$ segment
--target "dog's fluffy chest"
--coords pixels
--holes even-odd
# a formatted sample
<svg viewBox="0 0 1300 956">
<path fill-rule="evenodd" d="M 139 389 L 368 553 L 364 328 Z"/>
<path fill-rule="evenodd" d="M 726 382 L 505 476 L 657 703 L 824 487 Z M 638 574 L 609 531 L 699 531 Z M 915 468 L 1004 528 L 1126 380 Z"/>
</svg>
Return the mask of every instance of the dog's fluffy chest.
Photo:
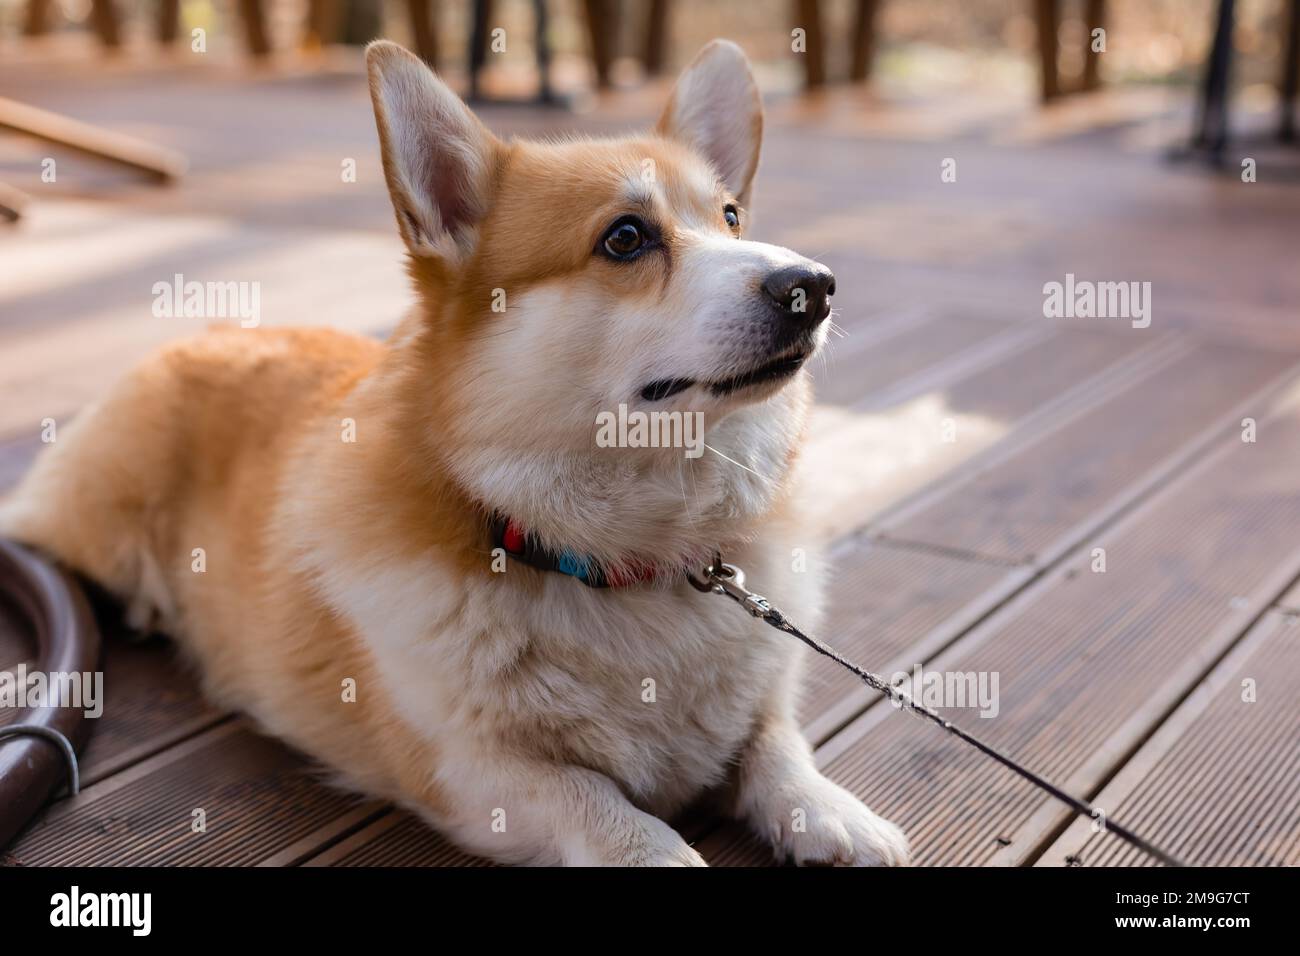
<svg viewBox="0 0 1300 956">
<path fill-rule="evenodd" d="M 385 688 L 404 720 L 439 750 L 489 760 L 494 750 L 594 769 L 616 780 L 634 801 L 655 812 L 673 812 L 704 788 L 719 782 L 749 733 L 757 713 L 788 678 L 799 648 L 723 599 L 681 585 L 672 589 L 592 590 L 564 576 L 517 567 L 506 574 L 543 575 L 540 591 L 494 577 L 429 588 L 429 574 L 386 574 L 385 584 L 349 609 L 375 660 Z M 790 610 L 811 610 L 814 588 L 786 586 L 782 592 Z"/>
</svg>

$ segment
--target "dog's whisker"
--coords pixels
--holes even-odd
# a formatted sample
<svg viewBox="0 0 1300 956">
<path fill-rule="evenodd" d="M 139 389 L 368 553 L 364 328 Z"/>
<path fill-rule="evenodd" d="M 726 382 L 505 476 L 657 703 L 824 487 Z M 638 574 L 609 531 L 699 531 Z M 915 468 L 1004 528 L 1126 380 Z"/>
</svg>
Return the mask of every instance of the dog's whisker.
<svg viewBox="0 0 1300 956">
<path fill-rule="evenodd" d="M 750 467 L 729 457 L 706 443 L 705 442 L 704 447 L 718 456 L 769 483 L 776 484 L 774 480 L 764 475 Z"/>
<path fill-rule="evenodd" d="M 685 475 L 683 471 L 679 471 L 679 485 L 681 490 L 683 503 L 683 509 L 689 523 L 693 528 L 697 523 L 696 515 L 692 514 L 689 503 L 689 498 L 685 486 Z M 687 457 L 685 472 L 690 472 L 693 489 L 695 485 L 693 471 L 693 460 Z"/>
</svg>

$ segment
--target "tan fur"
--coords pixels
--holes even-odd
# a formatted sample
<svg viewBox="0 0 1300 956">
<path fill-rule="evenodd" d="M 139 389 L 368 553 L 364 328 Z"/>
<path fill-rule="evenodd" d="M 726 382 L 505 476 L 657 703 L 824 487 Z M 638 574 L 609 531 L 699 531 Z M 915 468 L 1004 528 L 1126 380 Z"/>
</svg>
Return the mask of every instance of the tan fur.
<svg viewBox="0 0 1300 956">
<path fill-rule="evenodd" d="M 385 344 L 323 330 L 217 330 L 158 352 L 59 436 L 0 514 L 0 530 L 45 549 L 127 600 L 137 623 L 159 622 L 198 664 L 209 693 L 335 769 L 348 784 L 411 806 L 466 847 L 504 861 L 698 865 L 699 857 L 660 819 L 731 776 L 739 813 L 799 862 L 890 863 L 906 859 L 903 836 L 817 772 L 793 717 L 799 655 L 793 645 L 680 579 L 681 561 L 721 547 L 797 617 L 815 620 L 818 589 L 788 569 L 790 549 L 802 543 L 790 478 L 809 399 L 807 377 L 741 399 L 698 397 L 714 420 L 709 443 L 756 467 L 741 469 L 716 456 L 689 463 L 675 449 L 592 451 L 592 415 L 675 362 L 712 362 L 690 373 L 728 375 L 744 357 L 730 330 L 746 313 L 693 316 L 724 281 L 739 292 L 753 270 L 795 254 L 734 239 L 721 208 L 748 190 L 758 158 L 759 102 L 738 49 L 714 44 L 688 74 L 698 99 L 717 76 L 753 141 L 716 150 L 739 160 L 739 181 L 708 163 L 710 132 L 680 130 L 671 105 L 656 135 L 609 142 L 500 143 L 404 50 L 378 43 L 368 57 L 386 169 L 420 305 Z M 488 525 L 493 508 L 516 516 L 554 547 L 575 547 L 608 567 L 649 558 L 665 573 L 660 585 L 596 592 L 569 578 L 516 564 L 494 574 Z M 604 227 L 631 202 L 663 226 L 664 255 L 621 264 L 592 253 Z M 628 200 L 650 161 L 654 188 Z M 489 309 L 498 288 L 511 303 L 503 315 Z M 355 422 L 356 443 L 340 440 L 345 419 Z M 346 679 L 358 686 L 356 703 L 341 699 Z M 647 677 L 658 687 L 655 703 L 641 698 Z M 808 815 L 806 831 L 790 826 L 793 811 Z M 207 570 L 194 571 L 194 550 L 202 548 Z"/>
</svg>

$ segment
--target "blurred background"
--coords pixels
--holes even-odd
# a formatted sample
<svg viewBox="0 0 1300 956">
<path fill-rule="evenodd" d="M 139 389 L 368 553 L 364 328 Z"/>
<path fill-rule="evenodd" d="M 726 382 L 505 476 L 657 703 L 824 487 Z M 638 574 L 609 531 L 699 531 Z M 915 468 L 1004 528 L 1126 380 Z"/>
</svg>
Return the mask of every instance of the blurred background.
<svg viewBox="0 0 1300 956">
<path fill-rule="evenodd" d="M 27 466 L 47 425 L 73 416 L 151 348 L 227 317 L 156 317 L 152 287 L 172 280 L 258 283 L 262 325 L 325 324 L 382 336 L 411 304 L 363 76 L 362 44 L 383 35 L 421 52 L 501 135 L 609 134 L 655 121 L 675 74 L 712 37 L 735 39 L 751 56 L 768 109 L 752 236 L 822 259 L 837 273 L 836 336 L 814 370 L 818 399 L 805 460 L 815 482 L 808 542 L 831 559 L 830 641 L 883 674 L 925 666 L 1002 674 L 999 717 L 952 716 L 1194 863 L 1299 864 L 1300 592 L 1300 389 L 1300 170 L 1294 140 L 1300 0 L 548 0 L 349 0 L 0 0 L 0 206 L 12 221 L 0 223 L 0 494 Z M 339 794 L 304 777 L 300 759 L 206 704 L 163 649 L 110 641 L 106 659 L 108 705 L 82 761 L 87 794 L 31 828 L 9 851 L 16 862 L 469 863 L 406 814 Z M 1141 857 L 920 725 L 896 717 L 843 674 L 815 665 L 801 715 L 826 771 L 910 831 L 919 862 L 949 864 L 1139 864 Z M 1044 315 L 1044 285 L 1068 279 L 1149 284 L 1150 322 Z M 765 854 L 733 827 L 703 818 L 687 828 L 711 863 L 756 863 Z M 189 842 L 172 832 L 195 806 L 218 807 L 240 826 Z M 1260 680 L 1259 706 L 1242 710 L 1241 680 Z"/>
<path fill-rule="evenodd" d="M 1025 94 L 1037 85 L 1037 4 L 1031 0 L 877 0 L 873 80 L 891 93 L 985 89 Z M 1217 0 L 1113 0 L 1105 6 L 1105 27 L 1121 40 L 1109 48 L 1099 70 L 1107 84 L 1187 85 L 1197 79 L 1214 30 Z M 792 0 L 712 0 L 690 3 L 668 1 L 664 67 L 676 70 L 707 40 L 722 34 L 742 43 L 763 72 L 766 87 L 792 87 L 801 79 L 802 66 L 791 58 L 788 31 L 804 13 Z M 338 42 L 362 44 L 379 35 L 416 47 L 409 4 L 392 0 L 334 0 L 322 18 L 323 5 L 307 0 L 262 0 L 267 49 L 279 59 Z M 105 31 L 94 0 L 1 0 L 0 21 L 7 59 L 64 50 L 70 55 L 94 56 Z M 1238 0 L 1234 46 L 1241 56 L 1239 80 L 1243 93 L 1272 97 L 1285 49 L 1282 23 L 1288 4 L 1271 0 Z M 186 46 L 192 28 L 204 28 L 213 40 L 210 59 L 227 62 L 244 57 L 248 31 L 239 3 L 182 0 L 172 5 L 177 46 Z M 589 81 L 590 37 L 584 0 L 548 0 L 549 38 L 561 84 L 578 89 Z M 113 6 L 116 26 L 108 31 L 124 54 L 153 59 L 164 55 L 157 42 L 168 0 L 118 0 Z M 618 62 L 616 81 L 636 80 L 654 0 L 611 0 L 613 58 Z M 465 71 L 473 12 L 472 2 L 426 2 L 437 60 L 448 73 Z M 522 39 L 493 61 L 492 70 L 532 81 L 533 0 L 494 0 L 491 23 Z M 858 8 L 857 0 L 826 0 L 820 4 L 824 32 L 835 40 L 824 53 L 830 73 L 851 68 L 851 36 Z M 1067 80 L 1083 77 L 1086 0 L 1059 4 L 1060 71 Z"/>
</svg>

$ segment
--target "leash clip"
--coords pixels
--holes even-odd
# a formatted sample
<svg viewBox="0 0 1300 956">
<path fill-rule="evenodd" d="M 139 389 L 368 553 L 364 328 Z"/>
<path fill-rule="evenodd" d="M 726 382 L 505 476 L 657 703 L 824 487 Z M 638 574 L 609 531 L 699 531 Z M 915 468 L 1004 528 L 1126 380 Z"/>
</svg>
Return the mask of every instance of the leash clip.
<svg viewBox="0 0 1300 956">
<path fill-rule="evenodd" d="M 766 598 L 745 588 L 745 574 L 742 569 L 722 561 L 720 553 L 715 552 L 712 562 L 700 572 L 688 572 L 687 577 L 690 584 L 701 592 L 722 594 L 730 598 L 741 606 L 750 615 L 757 618 L 766 618 L 773 610 L 772 603 Z"/>
<path fill-rule="evenodd" d="M 720 585 L 715 585 L 714 580 L 723 564 L 720 553 L 715 551 L 711 563 L 705 566 L 702 571 L 688 570 L 686 576 L 689 583 L 697 590 L 703 593 L 724 593 Z"/>
</svg>

